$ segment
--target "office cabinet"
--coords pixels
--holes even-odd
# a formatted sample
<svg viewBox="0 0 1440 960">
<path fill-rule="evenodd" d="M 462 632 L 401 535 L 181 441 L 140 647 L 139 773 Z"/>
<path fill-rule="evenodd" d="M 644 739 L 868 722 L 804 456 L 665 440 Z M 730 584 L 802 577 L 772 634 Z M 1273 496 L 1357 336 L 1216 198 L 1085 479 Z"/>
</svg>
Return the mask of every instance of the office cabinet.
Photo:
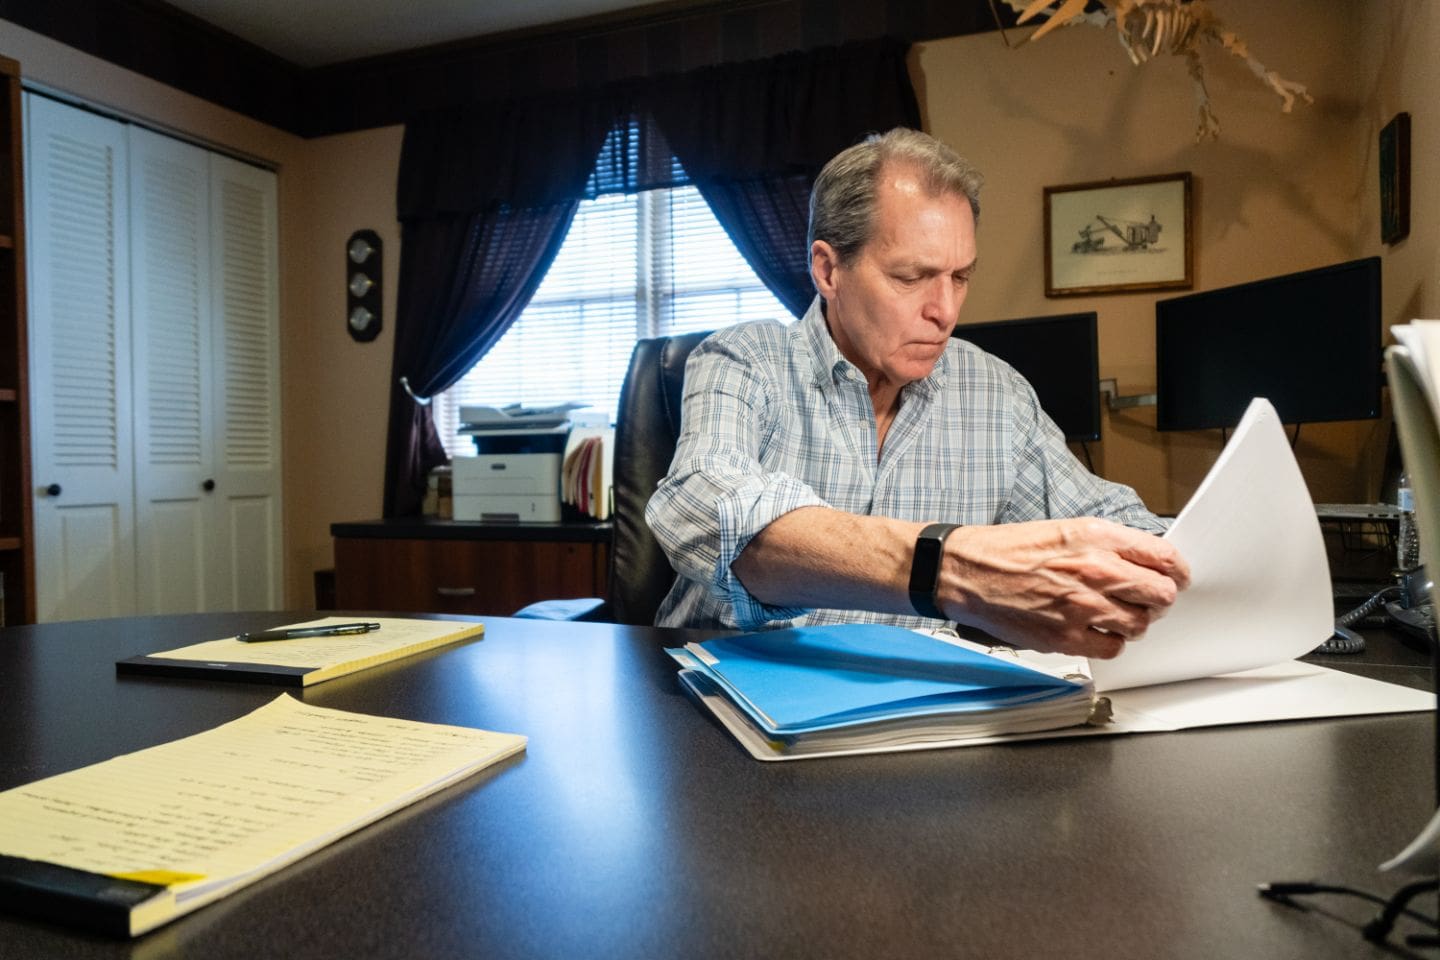
<svg viewBox="0 0 1440 960">
<path fill-rule="evenodd" d="M 605 596 L 610 530 L 609 523 L 497 524 L 402 519 L 387 521 L 333 524 L 336 602 L 339 609 L 507 615 L 528 604 L 546 599 Z"/>
<path fill-rule="evenodd" d="M 23 146 L 19 63 L 0 56 L 0 625 L 33 622 L 35 605 L 30 474 L 30 442 L 25 269 L 26 253 L 23 176 Z"/>
<path fill-rule="evenodd" d="M 278 607 L 281 595 L 275 179 L 272 173 L 147 130 L 33 95 L 27 97 L 34 255 L 31 262 L 32 315 L 39 318 L 31 363 L 36 402 L 37 600 L 40 620 Z"/>
</svg>

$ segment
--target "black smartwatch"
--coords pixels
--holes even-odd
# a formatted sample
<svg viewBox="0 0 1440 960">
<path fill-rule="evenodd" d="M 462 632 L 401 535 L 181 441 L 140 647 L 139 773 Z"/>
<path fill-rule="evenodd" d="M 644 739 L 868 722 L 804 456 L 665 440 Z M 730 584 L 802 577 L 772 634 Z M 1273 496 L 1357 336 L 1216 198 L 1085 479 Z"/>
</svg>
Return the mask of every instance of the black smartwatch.
<svg viewBox="0 0 1440 960">
<path fill-rule="evenodd" d="M 909 595 L 913 607 L 918 614 L 924 617 L 941 620 L 947 619 L 937 604 L 935 594 L 943 556 L 944 543 L 949 534 L 963 524 L 950 523 L 932 523 L 922 529 L 916 540 L 909 583 Z"/>
</svg>

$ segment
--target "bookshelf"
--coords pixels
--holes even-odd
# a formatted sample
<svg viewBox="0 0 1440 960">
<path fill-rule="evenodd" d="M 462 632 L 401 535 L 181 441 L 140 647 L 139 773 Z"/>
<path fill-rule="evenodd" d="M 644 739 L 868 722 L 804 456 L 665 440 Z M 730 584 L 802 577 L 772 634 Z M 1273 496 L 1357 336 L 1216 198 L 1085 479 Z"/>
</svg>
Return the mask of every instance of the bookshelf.
<svg viewBox="0 0 1440 960">
<path fill-rule="evenodd" d="M 30 623 L 34 621 L 35 599 L 27 373 L 23 166 L 20 66 L 16 61 L 0 56 L 0 574 L 3 578 L 3 592 L 0 596 L 0 625 Z"/>
</svg>

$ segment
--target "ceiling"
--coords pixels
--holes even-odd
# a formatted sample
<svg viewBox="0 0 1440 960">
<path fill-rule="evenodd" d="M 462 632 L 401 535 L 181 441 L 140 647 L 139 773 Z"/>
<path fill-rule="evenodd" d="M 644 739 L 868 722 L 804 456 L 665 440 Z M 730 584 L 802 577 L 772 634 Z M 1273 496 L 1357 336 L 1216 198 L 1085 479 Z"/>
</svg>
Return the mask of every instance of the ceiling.
<svg viewBox="0 0 1440 960">
<path fill-rule="evenodd" d="M 628 0 L 165 0 L 168 4 L 301 67 L 317 67 L 496 34 L 613 14 L 619 11 L 656 5 Z"/>
</svg>

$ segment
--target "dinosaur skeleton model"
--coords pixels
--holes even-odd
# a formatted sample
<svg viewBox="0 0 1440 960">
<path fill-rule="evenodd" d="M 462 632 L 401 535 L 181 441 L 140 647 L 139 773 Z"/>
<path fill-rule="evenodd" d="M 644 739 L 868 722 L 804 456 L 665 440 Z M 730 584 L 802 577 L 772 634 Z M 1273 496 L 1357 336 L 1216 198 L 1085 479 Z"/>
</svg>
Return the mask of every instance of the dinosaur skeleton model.
<svg viewBox="0 0 1440 960">
<path fill-rule="evenodd" d="M 1020 14 L 1017 21 L 1022 24 L 1043 13 L 1049 16 L 1029 39 L 1036 40 L 1063 24 L 1084 23 L 1099 27 L 1116 26 L 1121 44 L 1136 66 L 1163 52 L 1185 57 L 1194 88 L 1199 116 L 1196 141 L 1218 137 L 1220 123 L 1211 109 L 1199 52 L 1202 41 L 1217 43 L 1226 51 L 1243 60 L 1253 73 L 1282 98 L 1282 112 L 1290 112 L 1297 95 L 1310 104 L 1314 101 L 1304 85 L 1286 80 L 1251 56 L 1246 44 L 1232 31 L 1226 29 L 1204 0 L 1100 0 L 1104 8 L 1086 12 L 1087 0 L 1064 0 L 1054 7 L 1050 0 L 1003 0 Z"/>
</svg>

